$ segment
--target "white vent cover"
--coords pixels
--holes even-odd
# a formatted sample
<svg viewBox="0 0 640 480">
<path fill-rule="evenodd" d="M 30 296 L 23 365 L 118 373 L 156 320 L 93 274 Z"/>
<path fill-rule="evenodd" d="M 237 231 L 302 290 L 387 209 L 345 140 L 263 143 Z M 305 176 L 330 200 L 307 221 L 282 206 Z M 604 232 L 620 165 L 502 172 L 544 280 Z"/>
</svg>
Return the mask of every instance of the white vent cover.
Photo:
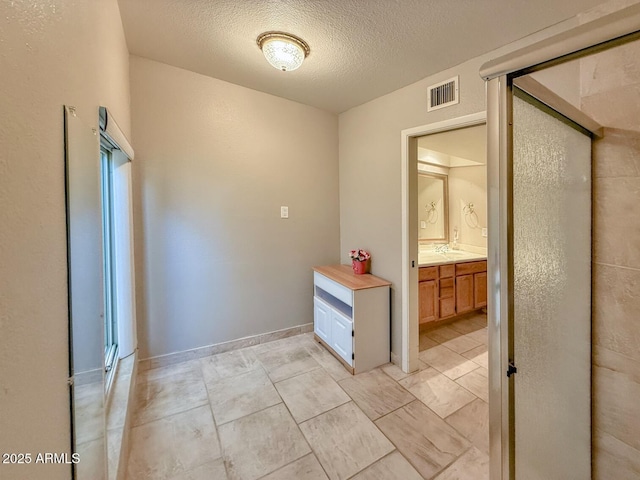
<svg viewBox="0 0 640 480">
<path fill-rule="evenodd" d="M 459 77 L 457 76 L 450 79 L 428 87 L 428 111 L 430 111 L 442 108 L 459 103 Z"/>
</svg>

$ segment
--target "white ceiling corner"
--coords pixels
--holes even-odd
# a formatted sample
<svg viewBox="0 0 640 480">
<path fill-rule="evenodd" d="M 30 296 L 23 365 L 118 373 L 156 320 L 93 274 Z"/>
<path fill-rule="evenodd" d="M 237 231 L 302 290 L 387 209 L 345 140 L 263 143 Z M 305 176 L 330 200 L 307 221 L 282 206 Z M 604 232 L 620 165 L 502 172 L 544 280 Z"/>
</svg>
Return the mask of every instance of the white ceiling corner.
<svg viewBox="0 0 640 480">
<path fill-rule="evenodd" d="M 599 4 L 601 0 L 224 0 L 119 0 L 124 29 L 130 53 L 337 113 L 342 112 L 559 22 Z M 268 30 L 286 31 L 302 38 L 310 45 L 311 53 L 299 70 L 282 73 L 269 65 L 256 44 L 256 36 Z"/>
</svg>

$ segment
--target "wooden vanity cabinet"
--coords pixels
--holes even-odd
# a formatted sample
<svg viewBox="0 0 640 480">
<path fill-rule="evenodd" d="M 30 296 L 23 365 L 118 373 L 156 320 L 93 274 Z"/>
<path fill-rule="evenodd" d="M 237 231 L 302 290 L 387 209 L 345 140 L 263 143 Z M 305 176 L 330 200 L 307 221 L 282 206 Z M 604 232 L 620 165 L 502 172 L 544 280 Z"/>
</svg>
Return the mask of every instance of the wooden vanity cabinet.
<svg viewBox="0 0 640 480">
<path fill-rule="evenodd" d="M 474 309 L 474 290 L 473 275 L 468 275 L 456 276 L 456 312 L 460 314 L 468 312 Z"/>
<path fill-rule="evenodd" d="M 474 308 L 482 308 L 487 306 L 487 272 L 483 272 L 474 274 Z"/>
<path fill-rule="evenodd" d="M 486 306 L 487 302 L 487 282 L 486 261 L 476 261 L 436 266 L 421 267 L 419 271 L 419 323 L 424 323 L 451 318 Z"/>
<path fill-rule="evenodd" d="M 439 305 L 438 282 L 438 267 L 427 267 L 419 269 L 419 323 L 425 323 L 437 320 L 439 317 Z"/>
</svg>

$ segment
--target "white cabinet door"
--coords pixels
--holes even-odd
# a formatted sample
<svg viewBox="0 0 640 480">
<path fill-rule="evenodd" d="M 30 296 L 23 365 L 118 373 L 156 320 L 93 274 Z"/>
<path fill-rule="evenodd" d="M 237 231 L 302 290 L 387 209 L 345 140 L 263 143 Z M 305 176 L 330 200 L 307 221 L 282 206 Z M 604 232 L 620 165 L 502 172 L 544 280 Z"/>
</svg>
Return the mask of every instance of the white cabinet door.
<svg viewBox="0 0 640 480">
<path fill-rule="evenodd" d="M 352 357 L 353 349 L 353 338 L 352 334 L 353 328 L 353 321 L 332 308 L 331 313 L 331 341 L 330 346 L 351 366 L 353 366 L 353 361 Z"/>
<path fill-rule="evenodd" d="M 314 332 L 329 345 L 331 344 L 331 310 L 329 306 L 314 296 Z"/>
</svg>

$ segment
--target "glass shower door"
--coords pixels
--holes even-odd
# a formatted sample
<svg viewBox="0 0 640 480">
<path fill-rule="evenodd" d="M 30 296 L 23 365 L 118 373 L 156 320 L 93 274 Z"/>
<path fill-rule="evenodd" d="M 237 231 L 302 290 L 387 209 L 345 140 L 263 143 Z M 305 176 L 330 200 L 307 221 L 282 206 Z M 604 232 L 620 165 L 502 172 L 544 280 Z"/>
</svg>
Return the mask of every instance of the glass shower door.
<svg viewBox="0 0 640 480">
<path fill-rule="evenodd" d="M 591 160 L 591 138 L 578 127 L 514 87 L 513 106 L 512 220 L 513 242 L 513 360 L 518 370 L 514 377 L 514 401 L 515 477 L 520 480 L 562 480 L 591 478 Z"/>
</svg>

